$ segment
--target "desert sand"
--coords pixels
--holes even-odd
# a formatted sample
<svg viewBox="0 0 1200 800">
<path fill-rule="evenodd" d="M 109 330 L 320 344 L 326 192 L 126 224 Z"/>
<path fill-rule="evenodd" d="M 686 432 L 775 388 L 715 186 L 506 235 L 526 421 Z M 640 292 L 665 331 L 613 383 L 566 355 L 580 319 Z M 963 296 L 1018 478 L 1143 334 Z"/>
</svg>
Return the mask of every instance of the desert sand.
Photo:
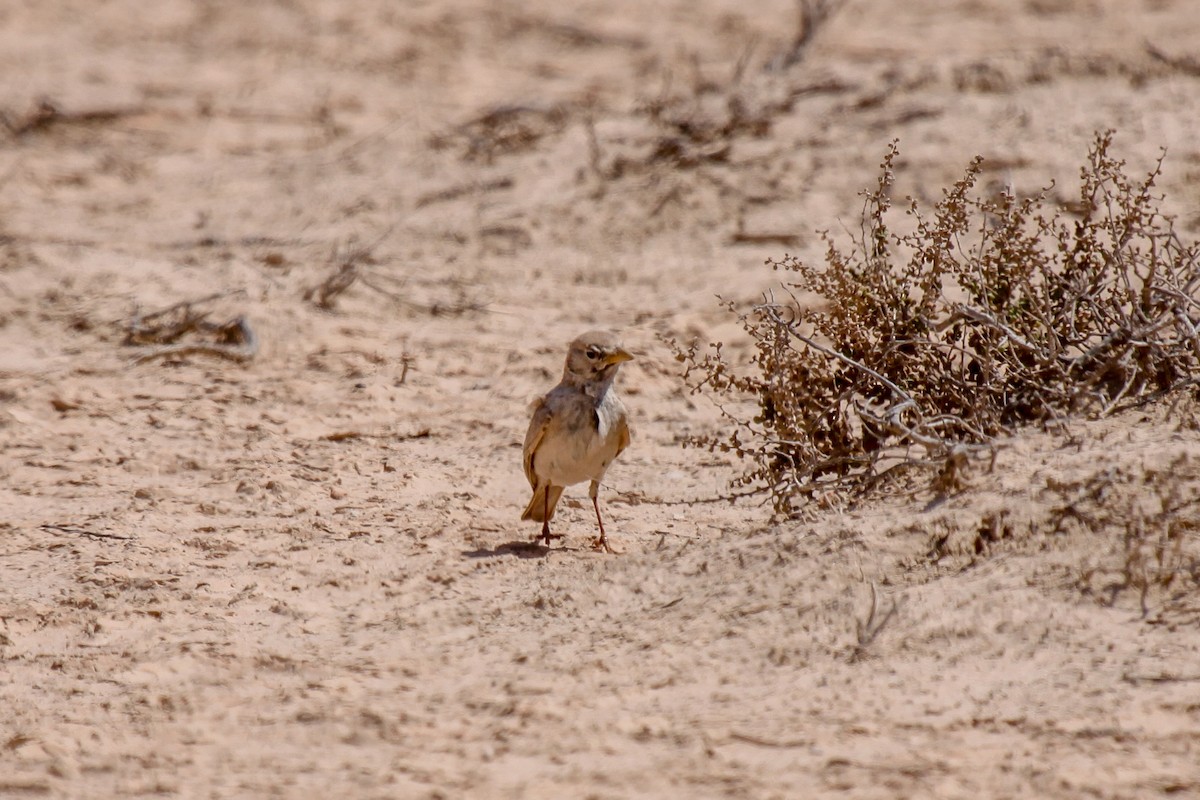
<svg viewBox="0 0 1200 800">
<path fill-rule="evenodd" d="M 739 465 L 679 443 L 723 424 L 711 401 L 687 391 L 665 340 L 718 342 L 744 363 L 749 344 L 717 295 L 746 308 L 781 279 L 763 261 L 789 253 L 820 260 L 820 230 L 851 231 L 888 141 L 900 139 L 897 193 L 933 202 L 976 154 L 985 156 L 985 184 L 1070 202 L 1094 131 L 1116 129 L 1114 149 L 1141 176 L 1167 148 L 1160 188 L 1183 236 L 1200 237 L 1199 10 L 1193 0 L 852 0 L 796 53 L 797 6 L 784 0 L 590 3 L 359 0 L 13 2 L 0 12 L 0 533 L 0 797 L 726 798 L 1200 797 L 1200 598 L 1196 598 L 1200 415 L 1188 397 L 1050 430 L 1015 430 L 962 493 L 936 504 L 922 488 L 780 521 L 758 502 L 719 503 Z M 528 547 L 539 526 L 518 521 L 528 497 L 520 453 L 531 400 L 557 382 L 567 341 L 597 326 L 617 330 L 637 356 L 619 378 L 635 437 L 600 494 L 617 556 L 588 550 L 595 528 L 585 485 L 568 490 L 557 521 L 563 547 Z M 214 324 L 242 317 L 258 339 L 248 360 L 127 340 L 154 312 L 187 302 Z M 1140 591 L 1137 578 L 1159 568 L 1129 550 L 1129 522 L 1156 518 L 1172 491 L 1189 529 L 1173 583 Z"/>
</svg>

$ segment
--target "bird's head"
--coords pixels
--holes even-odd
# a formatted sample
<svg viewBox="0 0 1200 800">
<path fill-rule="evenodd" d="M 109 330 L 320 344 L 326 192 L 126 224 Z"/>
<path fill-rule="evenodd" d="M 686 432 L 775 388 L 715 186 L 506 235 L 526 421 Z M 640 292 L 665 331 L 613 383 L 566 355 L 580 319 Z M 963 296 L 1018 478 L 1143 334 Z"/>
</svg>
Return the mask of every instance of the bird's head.
<svg viewBox="0 0 1200 800">
<path fill-rule="evenodd" d="M 632 354 L 621 345 L 616 335 L 605 331 L 591 331 L 576 338 L 570 345 L 564 369 L 564 378 L 582 384 L 609 383 L 615 376 L 621 363 L 634 359 Z"/>
</svg>

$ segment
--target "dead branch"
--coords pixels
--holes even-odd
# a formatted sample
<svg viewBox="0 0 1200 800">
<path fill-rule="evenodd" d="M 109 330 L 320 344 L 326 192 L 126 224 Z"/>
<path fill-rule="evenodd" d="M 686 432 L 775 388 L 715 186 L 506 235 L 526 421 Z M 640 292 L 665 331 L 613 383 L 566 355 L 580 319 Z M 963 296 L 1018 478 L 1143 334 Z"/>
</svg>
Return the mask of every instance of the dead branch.
<svg viewBox="0 0 1200 800">
<path fill-rule="evenodd" d="M 867 650 L 882 630 L 892 618 L 898 609 L 898 602 L 893 601 L 887 612 L 880 617 L 878 613 L 877 590 L 873 581 L 870 585 L 871 599 L 869 610 L 865 620 L 856 619 L 856 637 L 857 643 L 850 656 L 850 663 L 856 663 L 866 657 Z"/>
<path fill-rule="evenodd" d="M 148 344 L 159 344 L 176 341 L 183 334 L 195 329 L 200 322 L 204 320 L 209 312 L 197 312 L 192 309 L 200 305 L 233 296 L 244 295 L 246 291 L 239 289 L 211 294 L 200 298 L 182 301 L 160 310 L 145 314 L 135 307 L 134 313 L 126 327 L 125 345 Z M 164 318 L 177 315 L 178 319 L 159 322 Z"/>
<path fill-rule="evenodd" d="M 570 106 L 562 104 L 505 104 L 487 108 L 469 120 L 456 126 L 449 131 L 431 136 L 429 142 L 431 146 L 439 149 L 458 145 L 462 146 L 462 157 L 467 160 L 482 160 L 490 163 L 497 154 L 524 151 L 533 146 L 545 136 L 563 131 L 571 114 Z"/>
<path fill-rule="evenodd" d="M 762 747 L 784 749 L 803 747 L 808 747 L 812 745 L 812 740 L 802 739 L 777 740 L 738 731 L 730 731 L 729 738 L 737 741 Z"/>
<path fill-rule="evenodd" d="M 0 112 L 0 121 L 14 138 L 23 136 L 29 133 L 46 130 L 55 125 L 84 125 L 110 122 L 125 117 L 144 113 L 144 109 L 136 107 L 124 108 L 99 108 L 70 112 L 64 111 L 53 101 L 47 98 L 36 100 L 29 112 L 15 118 L 7 112 Z"/>
<path fill-rule="evenodd" d="M 221 325 L 207 322 L 202 318 L 196 319 L 189 329 L 210 335 L 217 341 L 205 343 L 190 343 L 174 344 L 151 349 L 134 358 L 133 363 L 139 365 L 160 358 L 176 358 L 199 354 L 210 355 L 241 363 L 246 363 L 255 357 L 259 348 L 259 340 L 245 316 L 238 316 Z"/>
<path fill-rule="evenodd" d="M 449 187 L 445 189 L 427 193 L 420 196 L 415 203 L 416 207 L 421 208 L 430 205 L 454 200 L 464 196 L 491 192 L 511 188 L 514 184 L 512 177 L 503 177 L 494 180 L 470 182 Z"/>
<path fill-rule="evenodd" d="M 1144 45 L 1147 53 L 1154 59 L 1176 70 L 1193 77 L 1200 77 L 1200 60 L 1189 56 L 1172 56 L 1166 53 L 1147 40 Z"/>
<path fill-rule="evenodd" d="M 198 354 L 207 354 L 243 363 L 252 359 L 257 353 L 259 345 L 258 337 L 244 316 L 237 316 L 224 323 L 208 322 L 209 311 L 196 310 L 196 306 L 234 295 L 243 294 L 243 290 L 233 290 L 181 302 L 148 314 L 142 314 L 136 309 L 127 326 L 123 344 L 129 346 L 160 345 L 145 349 L 132 362 L 138 365 L 159 358 L 170 358 Z M 197 342 L 179 342 L 190 333 L 206 340 Z"/>
<path fill-rule="evenodd" d="M 363 438 L 373 438 L 394 441 L 405 441 L 428 438 L 432 437 L 431 429 L 426 427 L 411 433 L 402 434 L 394 433 L 372 433 L 353 430 L 339 431 L 321 436 L 321 441 L 338 442 Z"/>
<path fill-rule="evenodd" d="M 312 302 L 324 310 L 331 310 L 334 306 L 334 301 L 360 278 L 360 273 L 357 265 L 351 261 L 340 263 L 338 268 L 320 283 L 305 290 L 303 297 L 306 301 Z"/>
<path fill-rule="evenodd" d="M 802 238 L 799 234 L 779 232 L 775 233 L 767 232 L 753 233 L 747 232 L 739 227 L 730 237 L 730 243 L 735 244 L 760 245 L 767 244 L 777 244 L 784 247 L 795 247 L 800 244 Z"/>
<path fill-rule="evenodd" d="M 426 305 L 414 305 L 432 316 L 460 316 L 473 312 L 479 312 L 487 310 L 488 304 L 481 300 L 470 298 L 460 286 L 458 290 L 458 296 L 453 302 L 436 302 Z"/>
<path fill-rule="evenodd" d="M 602 165 L 602 154 L 593 118 L 589 115 L 584 118 L 583 123 L 588 145 L 589 165 L 594 175 L 603 182 L 614 177 L 613 171 L 604 169 Z"/>
<path fill-rule="evenodd" d="M 845 4 L 845 0 L 797 0 L 797 31 L 788 49 L 772 62 L 771 69 L 775 71 L 786 70 L 798 64 L 805 58 L 808 49 L 819 32 Z"/>
<path fill-rule="evenodd" d="M 375 248 L 393 232 L 396 226 L 392 225 L 367 245 L 354 247 L 342 253 L 335 247 L 332 260 L 339 266 L 320 283 L 305 290 L 303 298 L 325 310 L 332 310 L 335 304 L 335 300 L 357 282 L 361 282 L 374 290 L 399 301 L 402 299 L 366 279 L 362 264 L 372 261 Z"/>
<path fill-rule="evenodd" d="M 1200 673 L 1192 675 L 1171 674 L 1165 672 L 1161 672 L 1157 674 L 1138 674 L 1127 671 L 1121 675 L 1122 681 L 1135 684 L 1140 683 L 1165 684 L 1170 683 L 1193 682 L 1200 682 Z"/>
<path fill-rule="evenodd" d="M 56 524 L 44 524 L 39 526 L 40 529 L 68 534 L 85 536 L 96 539 L 119 540 L 133 540 L 135 537 L 124 535 L 92 531 L 75 526 Z"/>
</svg>

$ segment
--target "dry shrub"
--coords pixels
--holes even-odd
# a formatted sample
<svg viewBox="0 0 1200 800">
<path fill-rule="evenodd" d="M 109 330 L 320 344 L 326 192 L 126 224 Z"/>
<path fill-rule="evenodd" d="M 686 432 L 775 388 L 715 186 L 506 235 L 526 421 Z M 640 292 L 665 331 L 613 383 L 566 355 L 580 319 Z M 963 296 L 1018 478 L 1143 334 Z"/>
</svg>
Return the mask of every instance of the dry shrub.
<svg viewBox="0 0 1200 800">
<path fill-rule="evenodd" d="M 1024 424 L 1049 422 L 1073 414 L 1107 414 L 1193 384 L 1200 355 L 1199 246 L 1180 241 L 1153 191 L 1163 158 L 1143 180 L 1131 179 L 1110 152 L 1112 132 L 1097 134 L 1081 172 L 1080 198 L 1071 215 L 1050 205 L 1044 193 L 1022 199 L 1007 191 L 990 198 L 973 194 L 983 158 L 976 158 L 928 215 L 911 199 L 912 232 L 896 236 L 888 228 L 897 144 L 887 150 L 877 186 L 866 193 L 859 236 L 846 252 L 827 233 L 825 263 L 817 267 L 790 256 L 766 263 L 795 277 L 783 285 L 784 298 L 769 297 L 740 318 L 756 349 L 750 373 L 738 373 L 723 355 L 720 344 L 676 349 L 692 390 L 713 395 L 732 426 L 722 434 L 694 439 L 691 444 L 733 453 L 750 464 L 730 495 L 768 491 L 778 513 L 791 514 L 812 499 L 844 504 L 900 468 L 940 468 L 939 488 L 952 489 L 963 455 L 985 450 L 996 437 Z M 750 398 L 758 413 L 740 413 L 734 401 Z M 798 292 L 816 296 L 816 302 L 801 302 Z"/>
</svg>

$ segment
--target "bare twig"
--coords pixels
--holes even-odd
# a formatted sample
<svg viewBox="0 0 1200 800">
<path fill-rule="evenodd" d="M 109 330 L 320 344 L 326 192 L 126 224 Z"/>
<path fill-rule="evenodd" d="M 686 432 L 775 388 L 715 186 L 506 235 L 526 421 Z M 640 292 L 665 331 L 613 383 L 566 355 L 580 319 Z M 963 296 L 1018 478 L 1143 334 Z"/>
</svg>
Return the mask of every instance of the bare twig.
<svg viewBox="0 0 1200 800">
<path fill-rule="evenodd" d="M 786 70 L 800 63 L 806 55 L 809 47 L 820 30 L 836 13 L 845 4 L 845 0 L 797 0 L 797 31 L 788 49 L 774 60 L 771 67 L 776 70 Z"/>
<path fill-rule="evenodd" d="M 92 531 L 75 526 L 56 524 L 44 524 L 39 526 L 41 529 L 51 531 L 69 534 L 86 536 L 91 538 L 113 540 L 133 540 L 135 537 L 124 535 Z"/>
<path fill-rule="evenodd" d="M 210 355 L 244 364 L 256 357 L 259 347 L 259 339 L 244 316 L 238 316 L 221 325 L 196 320 L 191 329 L 205 332 L 214 336 L 218 341 L 209 343 L 186 343 L 169 345 L 151 349 L 134 358 L 133 363 L 137 365 L 161 358 L 176 358 L 199 354 Z"/>
<path fill-rule="evenodd" d="M 506 177 L 485 181 L 478 181 L 455 185 L 444 189 L 424 194 L 419 197 L 415 204 L 418 209 L 430 205 L 454 200 L 464 196 L 496 191 L 511 188 L 514 184 L 513 178 Z"/>
<path fill-rule="evenodd" d="M 421 428 L 414 432 L 402 434 L 385 432 L 381 433 L 373 433 L 351 430 L 334 432 L 320 437 L 322 441 L 339 442 L 353 439 L 366 438 L 374 438 L 395 441 L 403 441 L 428 438 L 431 436 L 431 428 Z"/>
<path fill-rule="evenodd" d="M 244 289 L 233 290 L 215 293 L 198 298 L 182 301 L 157 311 L 146 314 L 135 313 L 135 319 L 144 324 L 180 310 L 186 311 L 192 307 L 229 297 L 246 295 Z"/>
<path fill-rule="evenodd" d="M 1126 671 L 1122 674 L 1121 679 L 1126 682 L 1135 684 L 1142 683 L 1164 684 L 1170 683 L 1200 682 L 1200 674 L 1188 675 L 1182 675 L 1165 673 L 1151 674 L 1137 674 Z"/>
<path fill-rule="evenodd" d="M 682 187 L 678 184 L 676 184 L 662 194 L 662 195 L 649 212 L 648 216 L 651 218 L 657 217 L 671 201 L 678 201 L 682 194 Z"/>
<path fill-rule="evenodd" d="M 850 661 L 854 663 L 866 657 L 867 650 L 882 630 L 893 617 L 898 608 L 898 602 L 893 601 L 889 609 L 882 617 L 878 616 L 877 590 L 873 581 L 870 585 L 871 599 L 869 611 L 865 620 L 856 620 L 856 645 L 851 654 Z"/>
<path fill-rule="evenodd" d="M 1200 77 L 1200 60 L 1189 56 L 1172 56 L 1166 53 L 1147 40 L 1144 45 L 1147 53 L 1154 59 L 1190 76 Z"/>
<path fill-rule="evenodd" d="M 603 182 L 611 177 L 602 166 L 602 154 L 593 118 L 589 115 L 582 120 L 587 139 L 589 160 L 589 165 L 594 175 Z"/>
<path fill-rule="evenodd" d="M 755 497 L 760 497 L 767 492 L 767 487 L 755 487 L 749 490 L 735 491 L 715 496 L 703 497 L 693 497 L 669 500 L 657 497 L 652 497 L 636 490 L 628 491 L 616 491 L 617 495 L 631 505 L 646 504 L 668 506 L 686 506 L 725 503 L 730 504 L 740 500 Z"/>
<path fill-rule="evenodd" d="M 200 298 L 183 301 L 154 312 L 143 315 L 136 306 L 133 314 L 126 326 L 126 335 L 123 343 L 127 345 L 161 343 L 173 342 L 184 334 L 197 328 L 207 316 L 208 312 L 194 312 L 193 307 L 233 296 L 245 295 L 244 290 L 239 289 L 211 294 Z M 172 315 L 177 315 L 178 319 L 165 322 L 159 321 Z"/>
<path fill-rule="evenodd" d="M 729 738 L 737 741 L 762 747 L 782 749 L 787 749 L 812 746 L 812 740 L 804 739 L 777 740 L 738 731 L 730 731 Z"/>
<path fill-rule="evenodd" d="M 742 80 L 754 51 L 758 44 L 757 38 L 751 38 L 745 45 L 736 62 L 730 81 L 730 85 L 736 87 Z"/>
<path fill-rule="evenodd" d="M 243 294 L 243 290 L 233 290 L 177 303 L 166 308 L 143 315 L 136 309 L 126 326 L 125 345 L 161 345 L 145 349 L 134 359 L 133 364 L 141 364 L 154 359 L 179 357 L 195 354 L 206 354 L 241 362 L 249 361 L 257 354 L 259 343 L 258 338 L 246 317 L 240 315 L 220 324 L 207 321 L 210 312 L 196 310 L 196 306 L 234 295 Z M 198 342 L 180 342 L 188 334 L 196 334 L 208 340 Z"/>
<path fill-rule="evenodd" d="M 15 119 L 7 113 L 0 112 L 0 120 L 12 136 L 17 137 L 36 131 L 45 130 L 55 125 L 72 124 L 82 125 L 109 122 L 128 116 L 144 113 L 144 109 L 136 107 L 126 108 L 97 108 L 70 112 L 64 111 L 53 101 L 47 98 L 43 98 L 36 101 L 29 112 Z"/>
<path fill-rule="evenodd" d="M 303 296 L 305 300 L 312 302 L 323 309 L 329 310 L 333 308 L 335 299 L 352 286 L 360 277 L 358 266 L 351 261 L 345 261 L 339 265 L 338 269 L 329 275 L 320 283 L 306 290 Z"/>
<path fill-rule="evenodd" d="M 431 136 L 430 143 L 435 147 L 447 147 L 460 142 L 463 146 L 463 157 L 467 159 L 482 159 L 489 162 L 498 153 L 520 151 L 532 146 L 546 135 L 560 131 L 565 127 L 571 111 L 568 106 L 560 104 L 503 104 L 485 109 L 469 120 L 456 126 L 451 131 Z"/>
<path fill-rule="evenodd" d="M 749 233 L 739 228 L 731 235 L 731 243 L 738 244 L 760 245 L 767 244 L 776 244 L 786 247 L 793 247 L 799 244 L 802 238 L 799 234 L 782 232 L 774 233 L 769 232 Z"/>
<path fill-rule="evenodd" d="M 375 290 L 397 299 L 374 283 L 368 283 L 363 274 L 362 263 L 370 260 L 376 247 L 392 233 L 396 226 L 391 225 L 367 245 L 353 248 L 345 252 L 335 250 L 333 259 L 339 266 L 324 281 L 306 290 L 303 297 L 323 309 L 330 310 L 334 307 L 336 298 L 349 289 L 356 282 L 360 281 Z"/>
</svg>

